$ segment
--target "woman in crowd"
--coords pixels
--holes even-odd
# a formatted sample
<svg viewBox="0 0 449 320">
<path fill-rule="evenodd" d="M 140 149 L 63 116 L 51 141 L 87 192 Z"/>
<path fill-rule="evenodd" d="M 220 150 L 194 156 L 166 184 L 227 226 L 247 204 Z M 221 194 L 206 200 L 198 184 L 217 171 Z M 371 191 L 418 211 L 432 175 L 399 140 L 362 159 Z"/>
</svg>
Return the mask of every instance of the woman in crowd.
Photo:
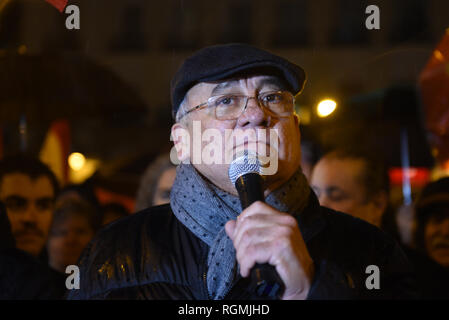
<svg viewBox="0 0 449 320">
<path fill-rule="evenodd" d="M 75 200 L 67 200 L 56 208 L 48 240 L 47 247 L 49 258 L 49 266 L 56 270 L 64 273 L 67 266 L 76 264 L 82 252 L 100 226 L 99 216 L 94 207 L 85 201 Z"/>
</svg>

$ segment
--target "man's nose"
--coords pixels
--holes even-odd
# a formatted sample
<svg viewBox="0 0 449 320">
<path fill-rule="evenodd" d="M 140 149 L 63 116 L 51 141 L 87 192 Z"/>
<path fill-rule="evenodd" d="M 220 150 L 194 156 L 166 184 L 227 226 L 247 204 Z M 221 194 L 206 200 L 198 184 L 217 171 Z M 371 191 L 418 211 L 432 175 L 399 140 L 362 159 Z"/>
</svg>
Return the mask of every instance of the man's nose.
<svg viewBox="0 0 449 320">
<path fill-rule="evenodd" d="M 67 244 L 72 246 L 77 244 L 78 242 L 78 238 L 74 231 L 68 231 L 65 237 L 65 241 Z"/>
<path fill-rule="evenodd" d="M 268 127 L 270 120 L 270 116 L 262 105 L 259 105 L 258 98 L 250 97 L 247 102 L 246 108 L 238 120 L 238 126 L 243 128 L 258 127 Z"/>
<path fill-rule="evenodd" d="M 331 207 L 329 206 L 330 202 L 328 200 L 328 198 L 324 195 L 321 194 L 318 198 L 320 205 L 326 207 Z"/>
<path fill-rule="evenodd" d="M 443 234 L 449 237 L 449 218 L 444 219 L 441 223 L 441 229 Z"/>
<path fill-rule="evenodd" d="M 26 222 L 33 222 L 37 220 L 38 213 L 36 207 L 32 204 L 30 204 L 22 216 L 22 220 Z"/>
</svg>

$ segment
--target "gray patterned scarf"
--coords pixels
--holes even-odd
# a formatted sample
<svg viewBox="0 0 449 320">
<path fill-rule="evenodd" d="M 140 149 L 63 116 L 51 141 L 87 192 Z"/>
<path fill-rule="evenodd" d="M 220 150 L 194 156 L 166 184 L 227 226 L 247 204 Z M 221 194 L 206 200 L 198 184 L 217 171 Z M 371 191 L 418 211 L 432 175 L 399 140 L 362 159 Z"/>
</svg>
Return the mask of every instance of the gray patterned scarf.
<svg viewBox="0 0 449 320">
<path fill-rule="evenodd" d="M 191 164 L 180 164 L 177 169 L 177 175 L 171 191 L 170 200 L 171 207 L 176 217 L 190 230 L 210 247 L 208 258 L 207 286 L 209 294 L 214 300 L 223 299 L 234 283 L 238 270 L 235 249 L 231 240 L 226 234 L 224 227 L 225 223 L 231 219 L 235 220 L 242 210 L 239 198 L 223 191 L 203 178 Z M 300 168 L 284 185 L 268 195 L 265 202 L 279 211 L 297 214 L 306 206 L 310 191 L 307 181 Z"/>
</svg>

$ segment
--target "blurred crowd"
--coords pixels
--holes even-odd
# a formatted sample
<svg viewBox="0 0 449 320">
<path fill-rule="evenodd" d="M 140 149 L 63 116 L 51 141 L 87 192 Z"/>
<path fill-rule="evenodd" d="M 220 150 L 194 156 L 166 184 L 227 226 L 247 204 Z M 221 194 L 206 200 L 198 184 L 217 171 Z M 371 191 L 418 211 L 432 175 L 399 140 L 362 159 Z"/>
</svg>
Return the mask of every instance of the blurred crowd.
<svg viewBox="0 0 449 320">
<path fill-rule="evenodd" d="M 63 299 L 67 291 L 66 281 L 68 276 L 65 269 L 70 265 L 76 265 L 83 251 L 99 229 L 131 214 L 122 204 L 112 202 L 100 204 L 91 185 L 82 184 L 60 187 L 54 173 L 41 160 L 22 154 L 3 158 L 0 162 L 0 282 L 0 299 Z M 415 270 L 418 287 L 422 298 L 449 298 L 449 181 L 449 177 L 430 182 L 421 192 L 413 204 L 407 208 L 414 218 L 411 225 L 398 225 L 398 212 L 404 208 L 395 209 L 391 206 L 389 192 L 389 181 L 387 169 L 377 156 L 361 148 L 351 147 L 332 150 L 320 155 L 311 162 L 309 158 L 303 158 L 303 164 L 310 184 L 322 205 L 346 213 L 375 225 L 399 242 Z M 170 202 L 170 190 L 176 175 L 176 167 L 171 162 L 168 154 L 162 154 L 148 166 L 142 176 L 135 203 L 135 211 Z M 402 233 L 412 233 L 412 241 L 405 241 Z M 405 226 L 412 230 L 399 230 Z"/>
<path fill-rule="evenodd" d="M 30 152 L 0 157 L 0 299 L 64 299 L 67 293 L 67 267 L 78 263 L 82 253 L 99 230 L 148 207 L 169 203 L 171 188 L 176 176 L 176 168 L 167 153 L 156 155 L 143 173 L 135 197 L 133 213 L 120 201 L 100 201 L 93 185 L 88 183 L 61 185 L 55 173 L 36 156 L 36 151 L 25 148 Z M 420 297 L 424 299 L 449 299 L 449 177 L 431 180 L 409 204 L 405 202 L 399 206 L 392 199 L 389 169 L 382 158 L 368 145 L 337 147 L 327 150 L 321 150 L 309 138 L 301 142 L 302 160 L 301 167 L 321 205 L 350 215 L 374 225 L 399 243 L 414 269 Z M 75 111 L 81 104 L 93 112 L 93 107 L 85 102 L 93 100 L 87 93 L 98 91 L 99 100 L 109 95 L 100 93 L 96 88 L 80 93 L 75 87 L 97 71 L 73 79 L 73 84 L 64 83 L 65 78 L 48 75 L 48 70 L 59 71 L 65 77 L 68 72 L 60 68 L 50 68 L 41 61 L 15 59 L 7 62 L 5 66 L 15 66 L 10 73 L 0 72 L 5 84 L 12 84 L 0 93 L 0 101 L 6 106 L 0 113 L 3 118 L 24 106 L 33 106 L 31 116 L 39 120 L 44 106 L 49 104 L 48 99 L 52 97 L 51 105 L 60 110 L 61 104 L 76 98 L 84 98 L 73 103 Z M 134 109 L 127 109 L 117 115 L 113 112 L 98 111 L 99 119 L 110 113 L 114 125 L 125 126 L 124 115 L 133 110 L 138 115 L 141 105 L 139 101 Z M 442 135 L 434 134 L 434 140 L 441 138 L 440 157 L 446 157 L 449 149 L 447 131 L 434 129 Z M 35 70 L 39 80 L 22 79 L 16 66 L 23 66 L 24 70 Z M 45 86 L 54 89 L 57 83 L 63 86 L 50 92 L 34 84 L 40 83 L 42 74 L 53 80 Z M 120 100 L 112 97 L 103 105 L 126 105 L 130 98 L 127 94 Z M 101 92 L 119 92 L 114 86 L 110 85 Z M 10 144 L 19 146 L 23 141 L 18 138 Z M 24 83 L 10 81 L 14 75 Z M 106 139 L 115 145 L 115 140 L 106 135 Z M 74 87 L 70 96 L 64 90 Z M 112 79 L 108 73 L 100 80 Z M 441 113 L 438 108 L 435 117 L 439 119 Z M 136 124 L 130 120 L 128 124 L 132 128 Z M 54 60 L 49 60 L 48 65 L 53 66 Z M 341 236 L 345 237 L 345 230 L 341 230 Z M 62 114 L 63 119 L 72 115 Z M 94 120 L 93 129 L 98 130 Z M 91 105 L 102 105 L 94 101 Z M 28 130 L 38 132 L 30 126 Z M 94 81 L 103 84 L 108 81 Z M 33 133 L 29 138 L 39 136 Z M 62 65 L 71 65 L 63 61 Z M 120 130 L 113 129 L 120 135 Z M 447 102 L 447 91 L 444 97 Z M 49 109 L 52 117 L 54 112 Z M 81 70 L 88 68 L 73 68 Z M 35 67 L 42 66 L 42 70 Z"/>
<path fill-rule="evenodd" d="M 64 297 L 66 286 L 66 267 L 76 264 L 82 252 L 99 228 L 129 214 L 128 210 L 120 203 L 111 203 L 100 204 L 92 188 L 87 185 L 67 185 L 61 189 L 55 176 L 49 167 L 36 158 L 21 154 L 14 156 L 6 157 L 0 161 L 0 206 L 1 226 L 0 257 L 0 299 L 59 299 Z"/>
</svg>

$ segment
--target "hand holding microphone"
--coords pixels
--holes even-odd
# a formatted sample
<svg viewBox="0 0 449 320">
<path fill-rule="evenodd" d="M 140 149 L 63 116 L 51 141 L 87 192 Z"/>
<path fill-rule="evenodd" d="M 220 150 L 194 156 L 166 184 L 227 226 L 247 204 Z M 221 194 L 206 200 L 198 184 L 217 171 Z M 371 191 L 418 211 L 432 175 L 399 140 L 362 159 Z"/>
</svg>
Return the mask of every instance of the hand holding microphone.
<svg viewBox="0 0 449 320">
<path fill-rule="evenodd" d="M 262 184 L 263 180 L 260 174 L 260 163 L 256 156 L 246 152 L 243 156 L 234 160 L 229 169 L 229 178 L 238 191 L 243 210 L 237 221 L 229 221 L 226 225 L 226 232 L 233 242 L 242 277 L 251 276 L 251 290 L 258 295 L 260 299 L 296 299 L 305 298 L 313 277 L 313 263 L 306 248 L 295 219 L 289 214 L 280 212 L 264 203 Z"/>
</svg>

